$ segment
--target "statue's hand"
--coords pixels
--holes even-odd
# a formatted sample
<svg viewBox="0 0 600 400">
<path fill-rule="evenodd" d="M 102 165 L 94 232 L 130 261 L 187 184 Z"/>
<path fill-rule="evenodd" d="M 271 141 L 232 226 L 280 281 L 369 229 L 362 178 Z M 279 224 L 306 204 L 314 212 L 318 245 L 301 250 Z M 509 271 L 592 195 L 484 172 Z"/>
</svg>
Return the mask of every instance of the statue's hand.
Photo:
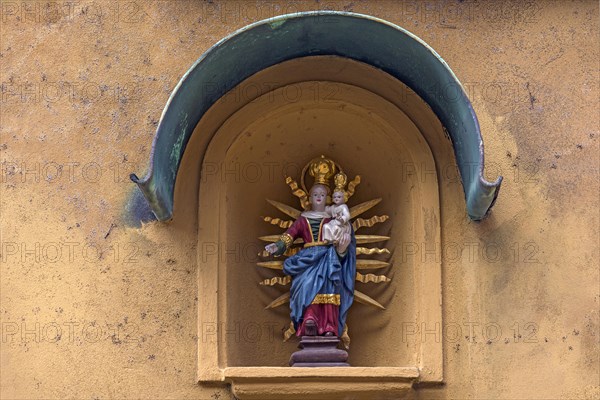
<svg viewBox="0 0 600 400">
<path fill-rule="evenodd" d="M 338 253 L 344 253 L 349 245 L 351 240 L 351 239 L 350 235 L 342 235 L 339 241 L 338 241 L 336 249 Z"/>
<path fill-rule="evenodd" d="M 271 254 L 275 253 L 278 249 L 277 245 L 276 243 L 272 243 L 270 244 L 265 246 L 265 251 L 266 251 L 270 254 Z"/>
</svg>

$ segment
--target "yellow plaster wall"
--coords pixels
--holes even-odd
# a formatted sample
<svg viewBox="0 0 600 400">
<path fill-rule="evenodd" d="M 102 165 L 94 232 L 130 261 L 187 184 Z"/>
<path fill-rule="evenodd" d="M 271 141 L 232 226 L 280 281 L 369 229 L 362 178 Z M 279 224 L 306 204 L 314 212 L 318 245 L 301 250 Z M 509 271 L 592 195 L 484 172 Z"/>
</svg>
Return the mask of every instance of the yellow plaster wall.
<svg viewBox="0 0 600 400">
<path fill-rule="evenodd" d="M 443 257 L 443 319 L 438 326 L 406 326 L 407 332 L 430 330 L 420 340 L 444 340 L 444 387 L 420 389 L 415 398 L 597 398 L 600 394 L 598 358 L 598 135 L 598 5 L 594 2 L 539 1 L 535 2 L 366 2 L 127 1 L 111 2 L 1 2 L 0 61 L 1 240 L 0 289 L 1 357 L 0 398 L 168 398 L 229 399 L 227 388 L 197 386 L 197 266 L 196 211 L 191 204 L 176 204 L 175 220 L 168 224 L 150 224 L 140 229 L 128 227 L 122 215 L 133 188 L 127 174 L 144 172 L 156 124 L 170 92 L 188 67 L 216 41 L 253 21 L 288 12 L 318 9 L 340 9 L 374 15 L 402 26 L 422 38 L 446 60 L 468 91 L 478 115 L 486 147 L 487 178 L 506 177 L 491 216 L 480 225 L 469 221 L 464 212 L 442 215 L 442 240 L 434 254 L 425 254 L 423 242 L 412 257 Z M 461 190 L 449 169 L 441 200 L 445 190 Z M 177 189 L 193 193 L 196 187 Z"/>
</svg>

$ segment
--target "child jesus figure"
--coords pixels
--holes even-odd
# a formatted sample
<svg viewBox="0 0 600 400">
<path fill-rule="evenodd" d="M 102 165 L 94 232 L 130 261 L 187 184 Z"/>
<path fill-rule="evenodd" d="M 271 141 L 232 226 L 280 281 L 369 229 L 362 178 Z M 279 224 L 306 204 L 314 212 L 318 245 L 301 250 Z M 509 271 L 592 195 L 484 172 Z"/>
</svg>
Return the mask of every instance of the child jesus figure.
<svg viewBox="0 0 600 400">
<path fill-rule="evenodd" d="M 339 242 L 342 236 L 351 236 L 350 217 L 349 207 L 345 204 L 346 198 L 346 194 L 344 188 L 346 182 L 345 175 L 343 177 L 339 173 L 335 178 L 336 186 L 332 196 L 333 204 L 326 207 L 326 212 L 331 215 L 332 220 L 329 222 L 323 225 L 323 240 L 335 243 Z"/>
</svg>

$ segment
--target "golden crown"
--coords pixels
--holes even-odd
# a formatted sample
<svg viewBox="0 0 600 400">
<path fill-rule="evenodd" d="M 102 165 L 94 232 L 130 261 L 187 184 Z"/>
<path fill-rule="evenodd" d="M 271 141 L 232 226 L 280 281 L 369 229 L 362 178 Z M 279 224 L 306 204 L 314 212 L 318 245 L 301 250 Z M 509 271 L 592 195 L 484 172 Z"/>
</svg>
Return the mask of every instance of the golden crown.
<svg viewBox="0 0 600 400">
<path fill-rule="evenodd" d="M 335 174 L 336 170 L 335 164 L 332 160 L 327 158 L 323 155 L 320 156 L 322 157 L 313 159 L 309 164 L 308 171 L 310 176 L 314 177 L 314 184 L 320 184 L 329 187 L 329 179 Z"/>
<path fill-rule="evenodd" d="M 340 191 L 345 193 L 345 189 L 347 182 L 347 175 L 342 172 L 340 172 L 335 175 L 334 179 L 335 189 L 334 191 Z"/>
</svg>

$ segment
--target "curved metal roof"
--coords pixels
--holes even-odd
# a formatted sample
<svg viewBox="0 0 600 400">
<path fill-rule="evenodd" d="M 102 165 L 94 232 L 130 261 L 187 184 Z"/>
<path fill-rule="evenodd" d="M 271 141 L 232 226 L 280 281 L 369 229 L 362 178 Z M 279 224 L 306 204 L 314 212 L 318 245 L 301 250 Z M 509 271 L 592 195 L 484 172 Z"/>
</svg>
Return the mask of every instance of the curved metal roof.
<svg viewBox="0 0 600 400">
<path fill-rule="evenodd" d="M 497 197 L 502 177 L 493 182 L 487 182 L 483 176 L 484 160 L 483 143 L 477 118 L 468 97 L 457 78 L 442 58 L 421 39 L 400 27 L 372 16 L 336 11 L 314 11 L 279 16 L 248 25 L 218 42 L 200 57 L 183 76 L 171 95 L 162 114 L 153 143 L 149 170 L 143 180 L 132 174 L 131 178 L 139 187 L 153 212 L 160 221 L 170 219 L 173 211 L 175 180 L 186 146 L 197 124 L 207 110 L 223 95 L 250 76 L 273 65 L 296 58 L 319 55 L 333 55 L 353 59 L 376 67 L 397 78 L 417 93 L 432 109 L 450 136 L 461 175 L 468 213 L 472 220 L 481 220 L 486 216 Z M 452 98 L 445 96 L 449 87 L 455 87 Z M 211 90 L 202 90 L 210 84 Z"/>
</svg>

